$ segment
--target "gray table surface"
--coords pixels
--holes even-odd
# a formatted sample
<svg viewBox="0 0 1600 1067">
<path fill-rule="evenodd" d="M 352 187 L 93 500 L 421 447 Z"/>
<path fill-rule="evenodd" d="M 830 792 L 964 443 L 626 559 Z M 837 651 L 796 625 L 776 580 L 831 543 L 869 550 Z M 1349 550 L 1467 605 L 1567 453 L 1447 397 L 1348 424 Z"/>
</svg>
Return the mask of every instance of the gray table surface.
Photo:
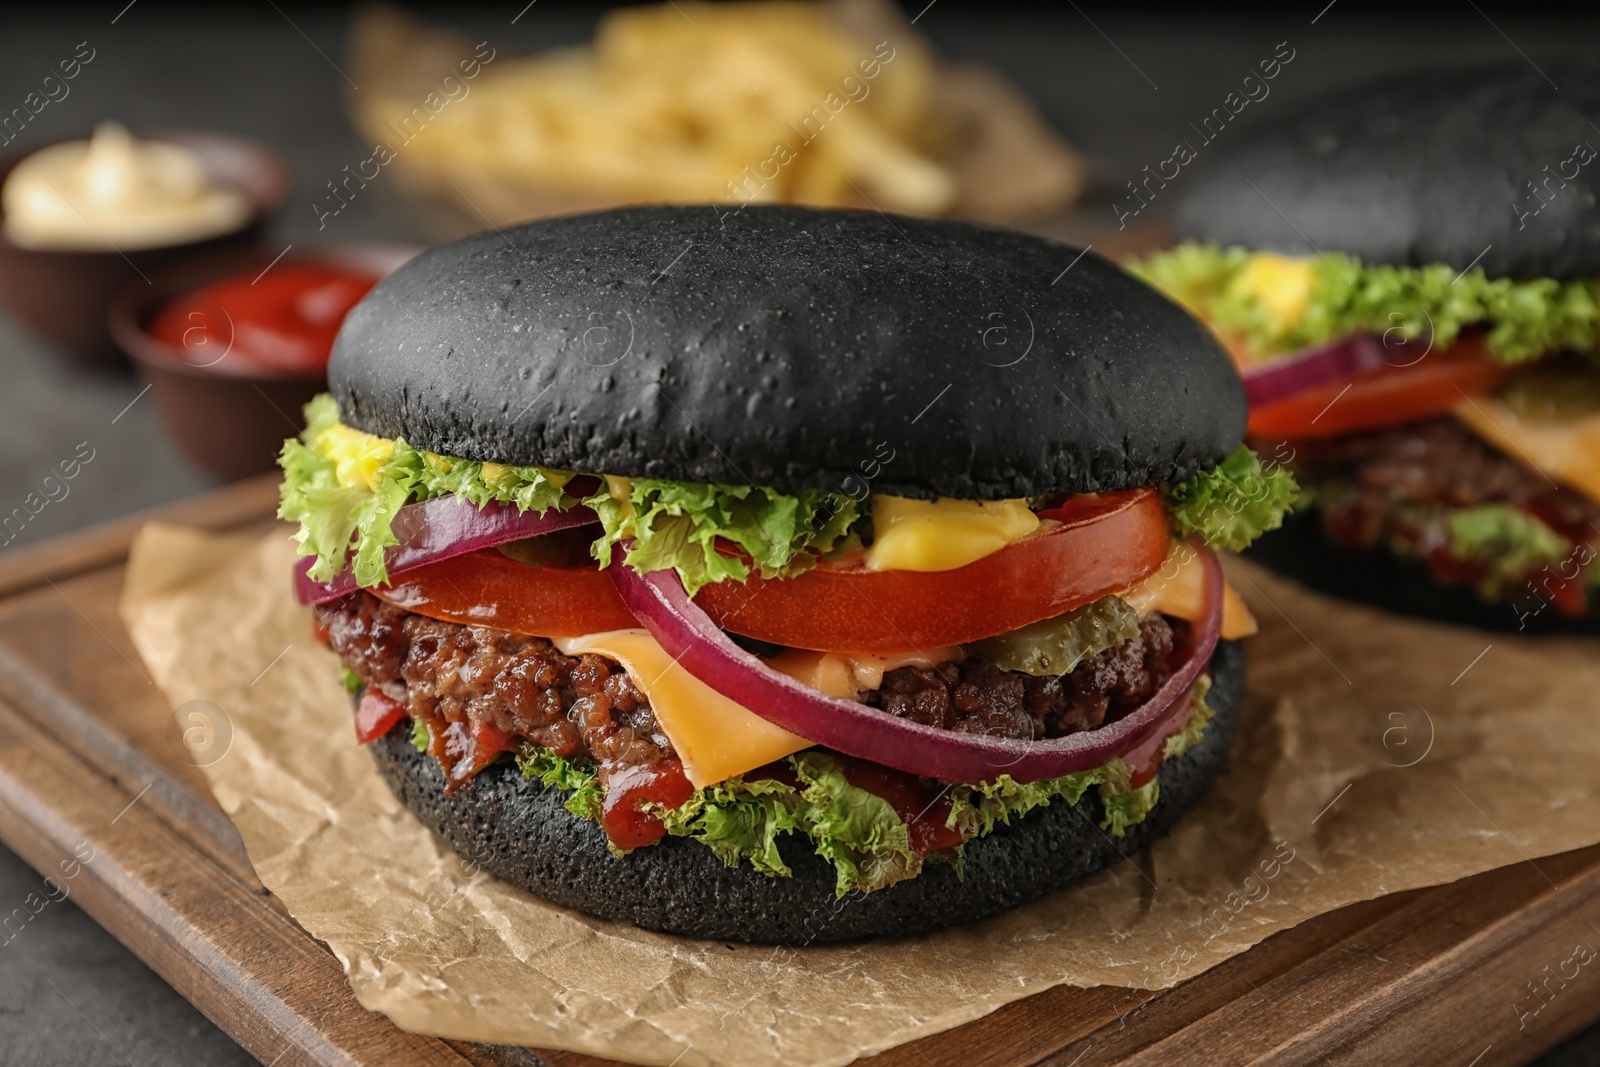
<svg viewBox="0 0 1600 1067">
<path fill-rule="evenodd" d="M 1465 4 L 1398 17 L 1322 0 L 1259 12 L 1155 14 L 1137 9 L 977 11 L 949 0 L 929 7 L 918 24 L 947 54 L 993 62 L 1030 91 L 1053 122 L 1092 159 L 1102 192 L 1071 216 L 1065 232 L 1088 235 L 1115 225 L 1109 193 L 1153 163 L 1283 40 L 1296 50 L 1267 99 L 1247 109 L 1223 136 L 1320 91 L 1397 69 L 1523 58 L 1536 63 L 1594 45 L 1600 16 Z M 367 154 L 345 118 L 344 15 L 259 4 L 225 11 L 118 1 L 86 13 L 13 12 L 0 36 L 0 113 L 18 105 L 56 63 L 86 41 L 96 52 L 65 98 L 42 111 L 11 148 L 84 133 L 99 119 L 113 117 L 135 126 L 189 125 L 234 130 L 271 145 L 291 163 L 298 185 L 274 233 L 285 243 L 332 239 L 427 239 L 394 191 L 377 181 L 319 235 L 312 203 L 325 182 Z M 68 901 L 52 905 L 0 949 L 0 1064 L 246 1064 L 251 1058 Z M 20 503 L 57 462 L 88 441 L 96 454 L 64 498 L 49 504 L 11 545 L 26 544 L 212 487 L 210 481 L 174 451 L 132 377 L 75 374 L 0 313 L 0 513 Z M 512 53 L 581 40 L 593 24 L 595 8 L 533 6 L 513 25 L 523 0 L 499 8 L 422 10 Z M 40 888 L 40 877 L 0 847 L 0 913 Z M 1560 1065 L 1600 1064 L 1599 1027 L 1539 1061 Z"/>
</svg>

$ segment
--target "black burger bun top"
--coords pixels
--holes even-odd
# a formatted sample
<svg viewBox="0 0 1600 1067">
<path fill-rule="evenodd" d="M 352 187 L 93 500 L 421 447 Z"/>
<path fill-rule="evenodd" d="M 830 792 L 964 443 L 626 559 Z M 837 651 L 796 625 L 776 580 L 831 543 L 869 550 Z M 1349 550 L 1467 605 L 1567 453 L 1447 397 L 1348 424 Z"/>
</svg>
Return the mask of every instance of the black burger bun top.
<svg viewBox="0 0 1600 1067">
<path fill-rule="evenodd" d="M 1600 278 L 1600 135 L 1588 118 L 1600 115 L 1600 63 L 1511 64 L 1443 74 L 1433 71 L 1383 81 L 1327 97 L 1258 126 L 1232 145 L 1225 130 L 1214 146 L 1201 147 L 1198 172 L 1175 210 L 1175 230 L 1181 238 L 1301 255 L 1341 250 L 1369 262 L 1408 266 L 1446 264 L 1459 270 L 1475 263 L 1493 277 Z"/>
<path fill-rule="evenodd" d="M 906 496 L 989 499 L 1124 488 L 1172 481 L 1219 462 L 1242 440 L 1247 404 L 1230 360 L 1209 333 L 1180 308 L 1101 258 L 1044 239 L 954 222 L 771 206 L 637 208 L 535 222 L 473 236 L 426 252 L 386 278 L 349 315 L 334 347 L 329 379 L 343 419 L 357 428 L 440 453 L 481 460 L 669 480 L 837 490 L 877 468 L 872 490 Z"/>
</svg>

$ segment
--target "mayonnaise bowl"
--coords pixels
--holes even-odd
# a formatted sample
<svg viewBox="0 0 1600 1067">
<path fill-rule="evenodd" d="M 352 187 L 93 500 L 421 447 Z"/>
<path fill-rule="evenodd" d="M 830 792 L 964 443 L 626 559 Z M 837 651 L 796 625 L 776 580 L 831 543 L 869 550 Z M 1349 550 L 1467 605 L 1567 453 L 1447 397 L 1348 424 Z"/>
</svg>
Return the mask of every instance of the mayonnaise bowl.
<svg viewBox="0 0 1600 1067">
<path fill-rule="evenodd" d="M 281 206 L 292 182 L 286 165 L 265 147 L 232 135 L 200 130 L 171 130 L 135 135 L 115 124 L 102 124 L 91 139 L 77 138 L 36 147 L 0 160 L 0 296 L 17 319 L 79 365 L 106 369 L 126 364 L 106 330 L 106 312 L 113 295 L 124 286 L 144 282 L 184 259 L 257 243 L 267 222 Z"/>
</svg>

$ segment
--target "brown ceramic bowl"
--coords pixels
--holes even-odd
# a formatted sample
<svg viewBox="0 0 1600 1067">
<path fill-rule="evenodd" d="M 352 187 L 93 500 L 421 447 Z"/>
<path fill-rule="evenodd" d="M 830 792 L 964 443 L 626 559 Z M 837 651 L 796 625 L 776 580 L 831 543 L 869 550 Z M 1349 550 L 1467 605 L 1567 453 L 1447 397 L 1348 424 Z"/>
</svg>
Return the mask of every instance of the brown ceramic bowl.
<svg viewBox="0 0 1600 1067">
<path fill-rule="evenodd" d="M 168 303 L 207 284 L 239 273 L 264 271 L 269 265 L 320 262 L 363 268 L 382 277 L 422 250 L 420 246 L 374 242 L 298 247 L 278 260 L 272 250 L 234 251 L 183 264 L 153 277 L 151 285 L 137 280 L 114 297 L 107 316 L 109 332 L 123 352 L 133 360 L 172 439 L 194 463 L 219 479 L 230 481 L 271 470 L 284 439 L 301 431 L 301 407 L 326 387 L 326 373 L 277 373 L 250 361 L 222 357 L 203 366 L 193 362 L 194 353 L 155 337 L 145 329 L 152 315 Z"/>
<path fill-rule="evenodd" d="M 252 202 L 252 215 L 241 228 L 201 240 L 168 246 L 126 251 L 45 250 L 19 247 L 8 240 L 0 224 L 0 296 L 18 319 L 76 363 L 89 368 L 108 368 L 126 365 L 106 330 L 106 311 L 115 294 L 131 282 L 143 283 L 177 262 L 231 248 L 251 246 L 259 241 L 266 222 L 280 209 L 293 183 L 289 170 L 277 155 L 252 142 L 226 134 L 196 130 L 165 130 L 139 134 L 148 139 L 182 144 L 196 151 L 217 181 L 242 191 Z M 20 161 L 43 146 L 0 157 L 0 184 Z"/>
</svg>

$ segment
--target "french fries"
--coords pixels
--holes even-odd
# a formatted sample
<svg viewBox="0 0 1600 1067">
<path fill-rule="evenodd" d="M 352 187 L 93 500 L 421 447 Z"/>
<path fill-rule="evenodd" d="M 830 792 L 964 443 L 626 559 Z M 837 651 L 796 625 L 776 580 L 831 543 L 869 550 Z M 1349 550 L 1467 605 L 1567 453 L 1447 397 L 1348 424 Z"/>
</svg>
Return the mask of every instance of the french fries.
<svg viewBox="0 0 1600 1067">
<path fill-rule="evenodd" d="M 933 60 L 912 35 L 874 42 L 850 34 L 822 4 L 796 3 L 680 3 L 619 10 L 605 16 L 591 45 L 487 64 L 468 97 L 444 110 L 397 154 L 438 174 L 606 201 L 706 203 L 788 202 L 820 206 L 874 205 L 888 211 L 933 215 L 948 213 L 958 199 L 957 179 L 939 153 L 949 136 L 934 107 Z M 409 102 L 388 98 L 357 104 L 359 121 L 370 132 L 383 129 Z"/>
</svg>

